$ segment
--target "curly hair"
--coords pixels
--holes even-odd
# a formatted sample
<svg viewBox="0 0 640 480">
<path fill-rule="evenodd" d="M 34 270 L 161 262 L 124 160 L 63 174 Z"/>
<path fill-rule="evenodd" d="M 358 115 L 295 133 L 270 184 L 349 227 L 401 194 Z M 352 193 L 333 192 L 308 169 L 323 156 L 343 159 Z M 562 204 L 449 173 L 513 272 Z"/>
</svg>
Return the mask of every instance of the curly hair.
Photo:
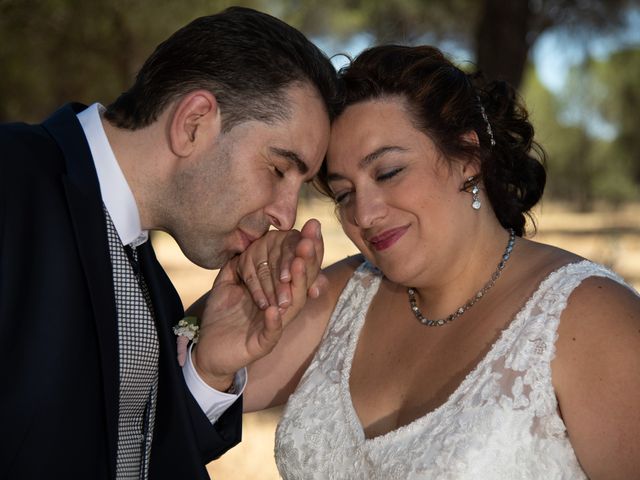
<svg viewBox="0 0 640 480">
<path fill-rule="evenodd" d="M 367 49 L 339 72 L 344 91 L 338 115 L 352 104 L 396 95 L 405 99 L 414 125 L 431 139 L 446 161 L 451 162 L 462 159 L 472 159 L 479 162 L 481 179 L 494 212 L 504 228 L 512 228 L 521 237 L 524 233 L 527 215 L 543 194 L 546 179 L 544 150 L 534 141 L 534 128 L 528 120 L 528 114 L 515 90 L 504 81 L 485 82 L 480 73 L 467 74 L 455 65 L 438 49 L 430 46 L 414 46 L 385 45 Z M 332 196 L 327 181 L 326 160 L 315 180 L 316 187 L 323 193 Z M 469 140 L 469 132 L 476 132 L 479 142 Z"/>
</svg>

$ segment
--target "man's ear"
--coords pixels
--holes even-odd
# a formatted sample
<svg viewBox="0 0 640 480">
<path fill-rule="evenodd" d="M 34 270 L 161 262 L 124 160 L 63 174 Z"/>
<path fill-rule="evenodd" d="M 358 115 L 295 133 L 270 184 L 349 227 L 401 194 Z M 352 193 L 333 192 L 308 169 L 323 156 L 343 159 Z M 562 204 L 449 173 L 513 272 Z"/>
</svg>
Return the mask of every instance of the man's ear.
<svg viewBox="0 0 640 480">
<path fill-rule="evenodd" d="M 220 132 L 221 126 L 221 118 L 218 104 L 215 95 L 206 90 L 197 90 L 187 94 L 177 101 L 173 112 L 169 120 L 169 144 L 172 151 L 177 157 L 188 157 L 199 146 L 205 144 L 211 145 Z"/>
</svg>

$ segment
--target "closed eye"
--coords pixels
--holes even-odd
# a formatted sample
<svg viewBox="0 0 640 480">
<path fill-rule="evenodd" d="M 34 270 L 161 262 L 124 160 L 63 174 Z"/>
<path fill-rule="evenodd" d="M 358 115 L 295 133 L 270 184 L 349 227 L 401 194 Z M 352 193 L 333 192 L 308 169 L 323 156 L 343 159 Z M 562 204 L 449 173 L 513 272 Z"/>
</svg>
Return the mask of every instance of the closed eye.
<svg viewBox="0 0 640 480">
<path fill-rule="evenodd" d="M 285 173 L 284 172 L 274 165 L 271 166 L 271 167 L 273 174 L 280 178 L 284 178 L 285 177 Z"/>
<path fill-rule="evenodd" d="M 343 192 L 335 193 L 334 198 L 335 203 L 339 205 L 344 204 L 347 200 L 349 196 L 350 192 L 348 191 Z"/>
<path fill-rule="evenodd" d="M 399 167 L 401 168 L 396 168 L 392 170 L 379 174 L 376 178 L 376 180 L 380 181 L 384 181 L 394 177 L 404 169 L 403 167 Z"/>
</svg>

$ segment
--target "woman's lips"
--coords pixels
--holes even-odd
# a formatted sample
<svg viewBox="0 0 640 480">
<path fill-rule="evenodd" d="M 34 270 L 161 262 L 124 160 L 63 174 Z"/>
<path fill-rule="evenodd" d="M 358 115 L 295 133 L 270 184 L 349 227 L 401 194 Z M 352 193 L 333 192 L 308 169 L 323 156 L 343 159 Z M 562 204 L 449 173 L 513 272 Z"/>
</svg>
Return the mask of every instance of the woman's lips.
<svg viewBox="0 0 640 480">
<path fill-rule="evenodd" d="M 368 241 L 371 245 L 376 251 L 381 251 L 387 249 L 393 245 L 405 234 L 408 229 L 408 226 L 401 227 L 390 229 L 372 237 Z"/>
</svg>

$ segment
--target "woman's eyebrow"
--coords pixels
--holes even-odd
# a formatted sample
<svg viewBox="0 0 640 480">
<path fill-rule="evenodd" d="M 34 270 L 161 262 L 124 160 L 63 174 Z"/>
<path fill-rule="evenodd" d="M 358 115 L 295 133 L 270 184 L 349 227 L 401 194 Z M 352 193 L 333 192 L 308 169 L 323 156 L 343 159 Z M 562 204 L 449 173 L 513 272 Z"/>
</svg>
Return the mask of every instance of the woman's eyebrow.
<svg viewBox="0 0 640 480">
<path fill-rule="evenodd" d="M 360 168 L 365 168 L 373 162 L 382 156 L 390 152 L 404 152 L 408 149 L 398 146 L 391 146 L 387 145 L 379 148 L 363 157 L 358 163 Z"/>
<path fill-rule="evenodd" d="M 380 147 L 363 157 L 358 163 L 359 168 L 363 169 L 369 166 L 373 162 L 379 158 L 390 152 L 406 152 L 408 149 L 398 146 L 386 145 L 381 147 Z M 329 173 L 327 176 L 327 182 L 332 181 L 344 179 L 342 175 L 335 173 Z"/>
</svg>

